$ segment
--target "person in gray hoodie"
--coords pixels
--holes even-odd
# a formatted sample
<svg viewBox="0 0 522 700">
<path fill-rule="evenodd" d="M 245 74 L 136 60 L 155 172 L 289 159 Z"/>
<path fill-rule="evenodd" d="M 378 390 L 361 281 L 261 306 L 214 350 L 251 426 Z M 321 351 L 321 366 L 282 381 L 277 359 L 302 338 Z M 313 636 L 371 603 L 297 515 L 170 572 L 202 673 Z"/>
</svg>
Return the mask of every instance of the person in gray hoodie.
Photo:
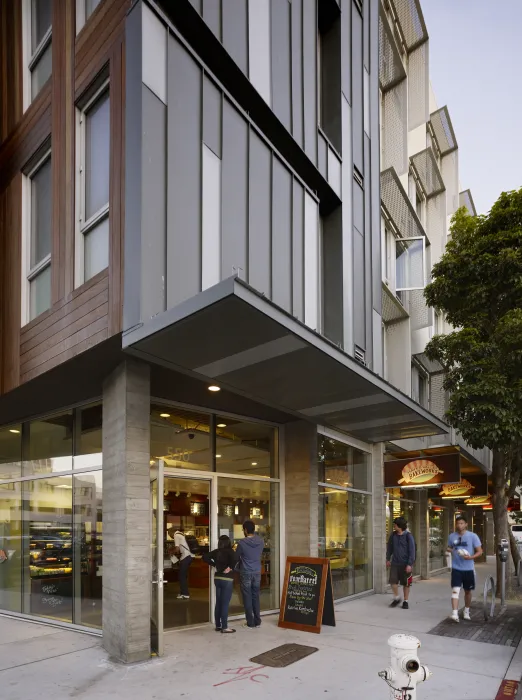
<svg viewBox="0 0 522 700">
<path fill-rule="evenodd" d="M 245 538 L 238 543 L 237 552 L 239 556 L 240 585 L 245 609 L 246 622 L 244 626 L 250 629 L 261 626 L 260 607 L 261 561 L 265 541 L 255 532 L 255 524 L 248 519 L 243 525 Z"/>
</svg>

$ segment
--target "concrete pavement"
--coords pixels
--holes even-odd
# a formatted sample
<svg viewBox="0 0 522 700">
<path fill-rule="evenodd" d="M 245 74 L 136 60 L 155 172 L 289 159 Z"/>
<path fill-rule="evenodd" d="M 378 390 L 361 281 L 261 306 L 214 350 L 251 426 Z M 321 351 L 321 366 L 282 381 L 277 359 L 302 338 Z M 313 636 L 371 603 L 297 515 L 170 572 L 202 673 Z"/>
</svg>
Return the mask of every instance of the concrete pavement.
<svg viewBox="0 0 522 700">
<path fill-rule="evenodd" d="M 412 591 L 410 610 L 389 609 L 389 596 L 371 596 L 336 606 L 336 628 L 324 627 L 320 635 L 278 629 L 276 617 L 264 618 L 262 629 L 244 630 L 239 622 L 232 623 L 238 634 L 226 636 L 216 634 L 210 626 L 166 634 L 166 655 L 162 658 L 131 666 L 123 666 L 108 659 L 99 638 L 6 618 L 0 618 L 0 697 L 4 700 L 35 700 L 39 698 L 101 700 L 116 698 L 135 700 L 173 697 L 199 700 L 210 692 L 216 700 L 229 699 L 231 693 L 248 694 L 249 700 L 286 697 L 302 700 L 314 700 L 318 697 L 387 699 L 390 691 L 376 673 L 388 664 L 387 639 L 391 634 L 402 631 L 412 633 L 421 640 L 420 658 L 433 672 L 433 678 L 418 689 L 418 700 L 432 700 L 447 696 L 471 700 L 494 700 L 501 681 L 505 676 L 515 652 L 513 648 L 434 636 L 426 634 L 450 611 L 448 575 L 415 584 Z M 290 641 L 318 647 L 317 653 L 284 669 L 263 668 L 250 663 L 248 658 Z M 478 569 L 480 590 L 488 565 L 480 565 Z"/>
</svg>

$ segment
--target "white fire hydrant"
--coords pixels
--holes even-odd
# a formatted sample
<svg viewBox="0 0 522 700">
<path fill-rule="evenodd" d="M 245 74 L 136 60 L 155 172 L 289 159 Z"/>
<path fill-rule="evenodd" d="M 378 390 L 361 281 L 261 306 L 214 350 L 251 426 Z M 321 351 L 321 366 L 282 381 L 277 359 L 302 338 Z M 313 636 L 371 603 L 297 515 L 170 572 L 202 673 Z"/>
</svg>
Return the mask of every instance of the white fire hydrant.
<svg viewBox="0 0 522 700">
<path fill-rule="evenodd" d="M 428 668 L 420 664 L 417 651 L 421 644 L 419 640 L 412 635 L 402 634 L 395 634 L 390 637 L 388 641 L 391 657 L 390 666 L 377 674 L 386 681 L 390 688 L 390 700 L 417 700 L 416 685 L 427 680 L 433 675 Z"/>
</svg>

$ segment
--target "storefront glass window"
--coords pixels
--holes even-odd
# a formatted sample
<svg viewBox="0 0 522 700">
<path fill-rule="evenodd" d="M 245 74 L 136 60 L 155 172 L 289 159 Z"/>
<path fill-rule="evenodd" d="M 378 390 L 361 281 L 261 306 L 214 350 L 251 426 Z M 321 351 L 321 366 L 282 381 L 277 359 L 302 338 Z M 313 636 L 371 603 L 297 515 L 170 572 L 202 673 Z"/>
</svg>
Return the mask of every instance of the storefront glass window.
<svg viewBox="0 0 522 700">
<path fill-rule="evenodd" d="M 53 478 L 24 482 L 24 496 L 28 506 L 24 522 L 24 540 L 29 544 L 24 549 L 24 612 L 38 616 L 52 618 L 72 623 L 73 597 L 73 559 L 72 476 L 62 476 Z"/>
<path fill-rule="evenodd" d="M 393 520 L 400 516 L 404 517 L 408 523 L 408 529 L 414 537 L 416 548 L 416 560 L 413 567 L 413 571 L 414 575 L 420 575 L 420 564 L 421 560 L 420 541 L 420 517 L 419 513 L 420 509 L 420 494 L 418 490 L 387 489 L 386 523 L 387 539 L 393 531 Z"/>
<path fill-rule="evenodd" d="M 210 416 L 178 408 L 153 404 L 151 408 L 150 439 L 151 465 L 155 464 L 159 459 L 163 459 L 166 467 L 172 467 L 185 470 L 212 471 L 211 439 L 210 430 Z"/>
<path fill-rule="evenodd" d="M 71 410 L 64 413 L 36 420 L 24 425 L 24 440 L 27 446 L 23 461 L 23 470 L 24 476 L 63 472 L 72 470 L 73 438 L 73 414 Z"/>
<path fill-rule="evenodd" d="M 9 479 L 16 478 L 21 476 L 21 425 L 12 425 L 4 428 L 0 428 L 0 479 Z"/>
<path fill-rule="evenodd" d="M 318 439 L 319 485 L 319 556 L 329 558 L 332 572 L 334 598 L 338 599 L 371 589 L 373 585 L 373 562 L 371 498 L 371 462 L 369 454 L 331 438 L 319 434 Z"/>
<path fill-rule="evenodd" d="M 220 477 L 218 481 L 218 535 L 228 534 L 235 547 L 244 536 L 242 525 L 247 520 L 252 520 L 256 526 L 256 531 L 264 540 L 261 574 L 261 611 L 273 610 L 279 607 L 279 527 L 278 519 L 279 507 L 279 483 Z M 241 599 L 238 576 L 236 576 L 230 610 L 230 615 L 241 614 L 244 610 Z"/>
<path fill-rule="evenodd" d="M 429 504 L 428 514 L 429 518 L 429 567 L 431 571 L 446 567 L 446 550 L 449 533 L 448 529 L 449 515 L 448 510 L 439 504 L 433 502 Z"/>
<path fill-rule="evenodd" d="M 102 541 L 103 537 L 102 524 L 102 471 L 97 471 L 90 473 L 83 473 L 74 477 L 74 490 L 73 494 L 74 512 L 74 623 L 85 626 L 101 628 L 102 624 Z"/>
<path fill-rule="evenodd" d="M 216 471 L 221 473 L 236 474 L 244 476 L 254 476 L 277 477 L 276 468 L 277 464 L 275 444 L 276 429 L 262 424 L 242 421 L 236 419 L 217 416 L 216 421 Z"/>
<path fill-rule="evenodd" d="M 21 594 L 22 550 L 22 510 L 21 483 L 0 484 L 0 546 L 7 555 L 7 560 L 0 564 L 0 609 L 15 612 L 21 612 L 22 608 Z"/>
<path fill-rule="evenodd" d="M 102 404 L 99 403 L 77 409 L 76 423 L 77 429 L 77 437 L 75 446 L 74 469 L 85 468 L 100 468 L 102 465 Z"/>
</svg>

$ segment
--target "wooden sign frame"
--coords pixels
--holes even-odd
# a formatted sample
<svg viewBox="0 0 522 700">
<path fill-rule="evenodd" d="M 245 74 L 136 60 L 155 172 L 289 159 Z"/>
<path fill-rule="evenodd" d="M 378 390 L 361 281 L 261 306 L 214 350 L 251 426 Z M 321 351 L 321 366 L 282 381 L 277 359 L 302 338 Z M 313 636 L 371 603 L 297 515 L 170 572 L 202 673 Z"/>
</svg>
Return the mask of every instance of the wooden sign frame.
<svg viewBox="0 0 522 700">
<path fill-rule="evenodd" d="M 333 598 L 333 590 L 330 566 L 330 561 L 328 558 L 296 557 L 287 557 L 286 562 L 284 582 L 280 610 L 278 626 L 284 628 L 315 633 L 320 634 L 322 624 L 326 625 L 335 626 L 335 618 Z M 322 574 L 317 613 L 315 625 L 308 625 L 287 621 L 284 619 L 286 607 L 289 578 L 292 564 L 301 564 L 305 565 L 310 564 L 322 566 Z"/>
</svg>

